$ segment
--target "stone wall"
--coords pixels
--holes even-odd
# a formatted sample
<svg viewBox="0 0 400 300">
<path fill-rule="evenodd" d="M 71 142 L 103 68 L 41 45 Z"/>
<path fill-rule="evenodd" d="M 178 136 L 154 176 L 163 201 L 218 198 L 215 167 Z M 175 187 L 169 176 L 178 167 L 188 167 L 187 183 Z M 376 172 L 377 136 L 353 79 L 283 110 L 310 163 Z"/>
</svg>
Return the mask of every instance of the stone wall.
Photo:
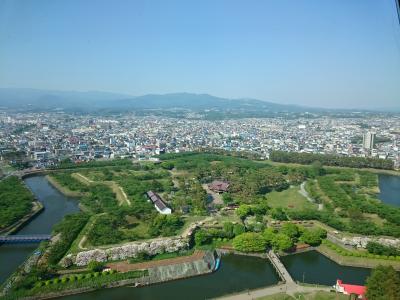
<svg viewBox="0 0 400 300">
<path fill-rule="evenodd" d="M 157 283 L 172 280 L 207 274 L 212 272 L 215 265 L 215 261 L 212 254 L 210 252 L 201 259 L 192 262 L 188 262 L 177 264 L 157 267 L 148 269 L 149 274 L 148 277 L 148 283 Z"/>
<path fill-rule="evenodd" d="M 339 243 L 346 247 L 364 248 L 365 249 L 368 243 L 368 242 L 372 241 L 387 246 L 392 246 L 400 249 L 400 239 L 393 238 L 375 237 L 364 237 L 360 236 L 350 237 L 343 237 L 341 238 L 328 234 L 328 239 L 332 241 L 332 242 Z"/>
<path fill-rule="evenodd" d="M 75 255 L 70 254 L 64 257 L 60 262 L 63 267 L 67 267 L 72 265 L 83 266 L 88 265 L 90 261 L 94 261 L 103 262 L 115 260 L 123 260 L 137 257 L 139 253 L 146 253 L 150 255 L 154 255 L 166 252 L 174 252 L 186 249 L 189 247 L 189 239 L 186 237 L 173 237 L 169 238 L 161 238 L 145 241 L 129 243 L 121 246 L 108 248 L 109 249 L 96 249 L 80 252 Z"/>
</svg>

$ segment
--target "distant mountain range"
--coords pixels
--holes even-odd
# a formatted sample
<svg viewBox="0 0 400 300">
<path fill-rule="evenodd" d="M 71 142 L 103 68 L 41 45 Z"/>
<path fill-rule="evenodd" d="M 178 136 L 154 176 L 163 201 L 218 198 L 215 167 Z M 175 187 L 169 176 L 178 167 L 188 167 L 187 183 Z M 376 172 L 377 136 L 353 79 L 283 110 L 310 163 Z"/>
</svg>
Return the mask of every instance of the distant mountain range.
<svg viewBox="0 0 400 300">
<path fill-rule="evenodd" d="M 108 109 L 118 111 L 118 110 L 153 109 L 184 109 L 197 110 L 220 109 L 241 109 L 245 110 L 254 109 L 258 109 L 283 112 L 284 111 L 303 111 L 308 109 L 299 106 L 291 105 L 285 105 L 253 99 L 227 99 L 205 94 L 179 93 L 165 94 L 150 94 L 136 97 L 122 94 L 92 91 L 85 92 L 63 91 L 57 91 L 30 89 L 0 88 L 0 107 L 14 109 L 47 110 L 58 109 L 91 111 Z"/>
<path fill-rule="evenodd" d="M 155 111 L 188 110 L 196 112 L 210 112 L 227 113 L 233 116 L 266 116 L 275 113 L 294 113 L 315 112 L 328 111 L 324 109 L 305 107 L 303 106 L 279 104 L 255 99 L 229 99 L 217 97 L 207 94 L 178 93 L 166 94 L 151 94 L 140 96 L 133 96 L 115 93 L 92 91 L 85 92 L 67 91 L 60 91 L 18 88 L 0 88 L 0 108 L 23 111 L 45 111 L 58 110 L 82 112 L 124 112 L 129 111 L 142 112 Z"/>
</svg>

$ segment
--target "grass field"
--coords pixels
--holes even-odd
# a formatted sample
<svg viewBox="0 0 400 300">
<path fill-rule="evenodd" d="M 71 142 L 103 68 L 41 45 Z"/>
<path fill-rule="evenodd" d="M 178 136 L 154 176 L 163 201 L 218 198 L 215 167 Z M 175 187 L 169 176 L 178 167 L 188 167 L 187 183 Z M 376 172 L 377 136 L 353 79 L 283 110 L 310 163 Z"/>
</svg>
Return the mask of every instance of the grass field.
<svg viewBox="0 0 400 300">
<path fill-rule="evenodd" d="M 400 261 L 390 259 L 372 258 L 366 257 L 346 256 L 342 255 L 330 248 L 325 244 L 321 244 L 317 249 L 326 256 L 333 260 L 339 264 L 347 266 L 361 267 L 368 268 L 374 268 L 380 265 L 390 265 L 397 270 L 400 270 Z M 357 252 L 354 249 L 353 252 Z"/>
<path fill-rule="evenodd" d="M 297 210 L 310 209 L 317 209 L 317 205 L 310 202 L 304 197 L 299 193 L 299 186 L 293 186 L 286 190 L 279 192 L 274 191 L 267 194 L 267 202 L 270 207 L 275 208 L 279 207 L 284 208 L 289 208 Z"/>
<path fill-rule="evenodd" d="M 338 294 L 333 292 L 327 292 L 319 291 L 321 292 L 305 293 L 298 293 L 293 297 L 289 295 L 282 293 L 277 294 L 260 298 L 257 298 L 257 300 L 347 300 L 350 298 L 347 296 L 342 294 Z"/>
</svg>

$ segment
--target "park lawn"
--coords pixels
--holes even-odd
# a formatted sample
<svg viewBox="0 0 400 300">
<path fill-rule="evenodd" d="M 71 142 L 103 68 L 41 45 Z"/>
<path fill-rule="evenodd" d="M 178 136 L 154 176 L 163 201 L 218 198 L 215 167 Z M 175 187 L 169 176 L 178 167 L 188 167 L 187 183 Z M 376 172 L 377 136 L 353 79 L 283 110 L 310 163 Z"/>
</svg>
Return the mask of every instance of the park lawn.
<svg viewBox="0 0 400 300">
<path fill-rule="evenodd" d="M 288 208 L 298 210 L 304 210 L 317 209 L 317 206 L 309 201 L 299 193 L 299 186 L 294 186 L 280 192 L 275 191 L 271 192 L 266 195 L 267 199 L 267 203 L 270 207 L 275 208 Z"/>
<path fill-rule="evenodd" d="M 149 225 L 144 222 L 142 222 L 140 221 L 137 226 L 132 229 L 126 230 L 129 232 L 135 235 L 139 238 L 142 239 L 146 239 L 150 238 L 149 233 Z"/>
<path fill-rule="evenodd" d="M 220 214 L 213 218 L 213 220 L 218 222 L 218 224 L 222 225 L 226 222 L 238 223 L 242 223 L 241 219 L 239 217 L 236 213 L 235 211 L 227 211 Z"/>
<path fill-rule="evenodd" d="M 257 300 L 346 300 L 350 298 L 346 295 L 341 294 L 332 292 L 318 291 L 319 292 L 305 293 L 296 293 L 294 297 L 291 296 L 284 293 L 281 293 L 273 295 L 257 298 Z"/>
</svg>

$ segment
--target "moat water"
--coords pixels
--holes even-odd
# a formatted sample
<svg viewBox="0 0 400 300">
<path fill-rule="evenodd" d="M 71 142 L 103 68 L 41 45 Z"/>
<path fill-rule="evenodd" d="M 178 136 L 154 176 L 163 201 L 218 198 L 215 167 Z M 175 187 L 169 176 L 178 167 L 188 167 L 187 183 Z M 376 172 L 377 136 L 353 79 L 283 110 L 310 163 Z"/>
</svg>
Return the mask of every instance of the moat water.
<svg viewBox="0 0 400 300">
<path fill-rule="evenodd" d="M 17 234 L 46 234 L 51 233 L 52 227 L 62 219 L 67 214 L 79 211 L 78 202 L 75 200 L 67 197 L 62 194 L 51 185 L 44 176 L 36 176 L 27 178 L 24 180 L 26 184 L 39 201 L 44 205 L 45 209 L 20 230 Z M 33 244 L 4 244 L 0 246 L 0 283 L 4 281 L 8 276 L 12 274 L 17 267 L 37 248 L 38 244 L 31 243 Z"/>
<path fill-rule="evenodd" d="M 188 299 L 189 296 L 191 300 L 217 297 L 227 294 L 276 284 L 279 279 L 274 269 L 268 261 L 260 258 L 234 255 L 223 256 L 220 269 L 214 274 L 174 281 L 148 287 L 136 288 L 125 287 L 112 289 L 101 290 L 89 293 L 65 297 L 69 299 L 125 299 L 130 298 L 139 299 Z M 332 261 L 315 251 L 283 257 L 282 260 L 292 277 L 297 281 L 316 284 L 333 285 L 337 279 L 341 279 L 345 282 L 357 284 L 364 284 L 367 277 L 370 273 L 370 269 L 347 267 L 341 266 Z M 45 206 L 45 210 L 18 232 L 19 234 L 50 233 L 53 225 L 57 223 L 67 214 L 79 211 L 78 204 L 76 200 L 67 197 L 51 186 L 44 176 L 36 176 L 25 179 L 25 182 L 37 198 Z M 37 244 L 0 245 L 0 282 L 4 281 L 36 248 Z M 400 205 L 400 177 L 387 175 L 379 175 L 380 199 L 389 204 Z"/>
<path fill-rule="evenodd" d="M 397 206 L 400 206 L 400 176 L 396 176 L 383 174 L 379 174 L 379 184 L 380 192 L 378 195 L 379 199 L 385 203 Z"/>
<path fill-rule="evenodd" d="M 337 279 L 340 279 L 347 283 L 363 285 L 366 279 L 371 273 L 371 269 L 365 268 L 342 266 L 333 261 L 316 251 L 307 252 L 281 257 L 281 260 L 295 281 L 313 284 L 330 285 L 330 286 L 334 285 Z"/>
</svg>

